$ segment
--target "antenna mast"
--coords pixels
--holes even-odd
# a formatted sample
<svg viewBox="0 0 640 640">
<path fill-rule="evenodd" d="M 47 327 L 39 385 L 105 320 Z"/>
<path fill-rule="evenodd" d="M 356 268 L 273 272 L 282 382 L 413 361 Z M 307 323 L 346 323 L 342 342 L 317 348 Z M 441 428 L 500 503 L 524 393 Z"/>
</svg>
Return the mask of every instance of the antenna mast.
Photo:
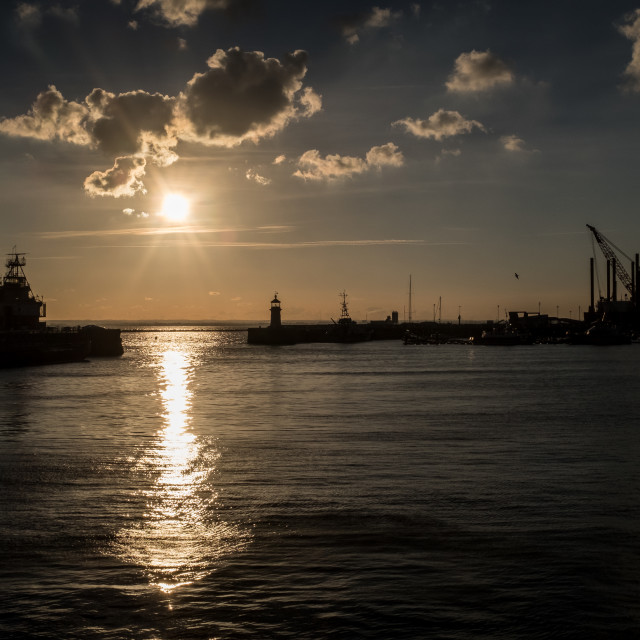
<svg viewBox="0 0 640 640">
<path fill-rule="evenodd" d="M 341 294 L 338 294 L 342 297 L 341 310 L 341 320 L 345 320 L 349 321 L 350 317 L 346 300 L 347 296 L 346 292 L 344 289 Z"/>
</svg>

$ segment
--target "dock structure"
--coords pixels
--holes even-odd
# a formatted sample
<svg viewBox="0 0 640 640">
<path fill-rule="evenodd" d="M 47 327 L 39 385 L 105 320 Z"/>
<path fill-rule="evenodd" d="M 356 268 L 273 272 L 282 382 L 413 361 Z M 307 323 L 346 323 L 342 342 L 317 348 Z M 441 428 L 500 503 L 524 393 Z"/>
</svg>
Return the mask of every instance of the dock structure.
<svg viewBox="0 0 640 640">
<path fill-rule="evenodd" d="M 256 327 L 248 329 L 248 344 L 277 345 L 290 345 L 300 343 L 325 342 L 362 342 L 370 340 L 400 339 L 405 329 L 397 323 L 398 314 L 394 311 L 386 321 L 359 324 L 351 319 L 348 310 L 346 300 L 347 294 L 343 291 L 340 295 L 342 300 L 341 305 L 341 314 L 339 320 L 331 323 L 283 325 L 281 315 L 282 310 L 281 303 L 276 292 L 270 307 L 271 324 L 266 327 Z"/>
</svg>

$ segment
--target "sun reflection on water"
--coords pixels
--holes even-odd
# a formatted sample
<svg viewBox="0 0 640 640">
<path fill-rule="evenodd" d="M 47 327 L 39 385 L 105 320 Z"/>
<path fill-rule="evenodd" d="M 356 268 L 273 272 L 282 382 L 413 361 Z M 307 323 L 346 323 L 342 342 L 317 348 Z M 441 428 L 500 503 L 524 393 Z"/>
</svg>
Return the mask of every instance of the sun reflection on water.
<svg viewBox="0 0 640 640">
<path fill-rule="evenodd" d="M 217 494 L 211 481 L 219 453 L 211 441 L 204 441 L 203 445 L 189 429 L 192 419 L 192 398 L 191 382 L 194 372 L 193 356 L 187 352 L 173 349 L 162 352 L 156 365 L 159 393 L 163 408 L 162 427 L 158 434 L 157 445 L 136 462 L 134 472 L 143 477 L 144 489 L 140 492 L 146 501 L 143 516 L 131 526 L 120 531 L 117 537 L 118 555 L 143 568 L 150 584 L 168 593 L 202 578 L 214 570 L 215 561 L 225 554 L 241 549 L 246 543 L 248 536 L 237 527 L 218 520 L 215 513 Z"/>
</svg>

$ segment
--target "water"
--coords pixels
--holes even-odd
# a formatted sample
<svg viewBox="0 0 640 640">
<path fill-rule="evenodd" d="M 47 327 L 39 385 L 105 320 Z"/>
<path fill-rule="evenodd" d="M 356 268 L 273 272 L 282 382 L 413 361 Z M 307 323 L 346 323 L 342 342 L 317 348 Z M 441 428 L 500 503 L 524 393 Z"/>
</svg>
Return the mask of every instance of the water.
<svg viewBox="0 0 640 640">
<path fill-rule="evenodd" d="M 1 638 L 199 639 L 272 638 L 318 639 L 329 638 L 603 638 L 640 636 L 640 524 L 639 347 L 534 346 L 530 347 L 405 346 L 396 341 L 349 345 L 248 346 L 243 332 L 156 331 L 123 334 L 126 350 L 124 358 L 0 372 L 0 598 Z"/>
</svg>

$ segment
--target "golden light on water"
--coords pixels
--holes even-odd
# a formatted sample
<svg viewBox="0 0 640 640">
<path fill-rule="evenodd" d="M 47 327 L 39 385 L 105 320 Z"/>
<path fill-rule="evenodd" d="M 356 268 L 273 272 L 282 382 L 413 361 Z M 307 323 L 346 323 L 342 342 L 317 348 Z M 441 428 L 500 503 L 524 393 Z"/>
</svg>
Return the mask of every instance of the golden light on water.
<svg viewBox="0 0 640 640">
<path fill-rule="evenodd" d="M 220 455 L 210 439 L 202 442 L 190 431 L 192 416 L 192 395 L 191 384 L 195 366 L 192 356 L 185 351 L 168 350 L 160 354 L 156 367 L 160 397 L 163 406 L 162 425 L 156 446 L 150 450 L 137 462 L 135 471 L 147 478 L 146 487 L 142 492 L 146 506 L 140 520 L 118 534 L 118 554 L 128 561 L 142 567 L 150 584 L 167 593 L 205 577 L 215 569 L 215 560 L 244 546 L 247 537 L 237 527 L 218 520 L 214 509 L 218 495 L 210 482 Z"/>
</svg>

